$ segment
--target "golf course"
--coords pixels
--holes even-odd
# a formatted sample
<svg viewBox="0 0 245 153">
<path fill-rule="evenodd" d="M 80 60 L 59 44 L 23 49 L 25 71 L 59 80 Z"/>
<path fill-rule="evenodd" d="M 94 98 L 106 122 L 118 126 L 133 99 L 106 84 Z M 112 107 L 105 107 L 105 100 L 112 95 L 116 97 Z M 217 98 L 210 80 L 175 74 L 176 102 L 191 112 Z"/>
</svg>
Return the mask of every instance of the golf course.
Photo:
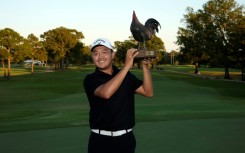
<svg viewBox="0 0 245 153">
<path fill-rule="evenodd" d="M 151 69 L 154 88 L 154 96 L 151 98 L 146 98 L 136 94 L 136 125 L 133 129 L 136 137 L 137 142 L 136 153 L 245 153 L 245 82 L 241 81 L 241 74 L 240 70 L 230 69 L 231 80 L 227 80 L 223 79 L 223 68 L 214 68 L 200 67 L 201 75 L 193 75 L 194 67 L 187 65 L 178 66 L 174 65 L 161 65 L 161 69 Z M 94 71 L 94 65 L 73 66 L 64 71 L 55 71 L 49 67 L 35 66 L 35 74 L 31 74 L 30 67 L 19 65 L 13 65 L 11 71 L 11 79 L 7 80 L 2 77 L 0 79 L 0 153 L 86 153 L 88 140 L 90 132 L 89 125 L 89 104 L 83 88 L 83 80 L 86 75 Z M 142 70 L 135 68 L 130 71 L 142 79 Z M 1 67 L 0 74 L 3 74 Z"/>
</svg>

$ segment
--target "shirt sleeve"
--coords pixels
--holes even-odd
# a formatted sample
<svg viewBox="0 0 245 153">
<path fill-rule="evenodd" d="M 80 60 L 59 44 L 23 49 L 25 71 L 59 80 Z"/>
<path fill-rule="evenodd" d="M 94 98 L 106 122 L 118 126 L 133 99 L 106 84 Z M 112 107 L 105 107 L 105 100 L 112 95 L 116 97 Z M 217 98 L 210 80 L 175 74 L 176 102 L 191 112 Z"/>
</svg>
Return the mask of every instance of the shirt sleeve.
<svg viewBox="0 0 245 153">
<path fill-rule="evenodd" d="M 84 80 L 83 84 L 85 92 L 89 94 L 94 94 L 94 92 L 96 89 L 97 88 L 102 84 L 104 83 L 100 81 L 98 81 L 100 80 L 96 77 L 92 75 L 87 75 Z"/>
<path fill-rule="evenodd" d="M 143 83 L 143 81 L 138 78 L 133 74 L 130 72 L 129 71 L 129 75 L 132 81 L 133 87 L 133 89 L 134 91 L 140 87 Z"/>
</svg>

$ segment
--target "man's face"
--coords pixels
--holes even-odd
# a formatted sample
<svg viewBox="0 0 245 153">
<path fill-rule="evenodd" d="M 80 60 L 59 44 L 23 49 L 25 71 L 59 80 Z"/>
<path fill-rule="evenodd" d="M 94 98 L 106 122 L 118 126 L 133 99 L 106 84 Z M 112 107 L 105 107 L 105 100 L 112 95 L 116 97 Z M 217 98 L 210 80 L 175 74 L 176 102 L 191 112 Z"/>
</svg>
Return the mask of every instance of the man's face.
<svg viewBox="0 0 245 153">
<path fill-rule="evenodd" d="M 112 63 L 112 58 L 113 60 L 114 56 L 115 53 L 113 52 L 108 48 L 104 46 L 98 46 L 94 48 L 92 53 L 92 57 L 93 61 L 98 68 L 102 70 L 106 70 L 111 67 Z"/>
</svg>

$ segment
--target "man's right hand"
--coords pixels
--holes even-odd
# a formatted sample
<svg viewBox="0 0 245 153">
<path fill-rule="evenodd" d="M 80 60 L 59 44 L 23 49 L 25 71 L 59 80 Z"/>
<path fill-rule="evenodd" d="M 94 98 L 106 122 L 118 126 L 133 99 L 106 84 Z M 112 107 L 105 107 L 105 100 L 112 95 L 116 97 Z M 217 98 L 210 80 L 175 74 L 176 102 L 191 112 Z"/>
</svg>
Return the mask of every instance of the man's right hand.
<svg viewBox="0 0 245 153">
<path fill-rule="evenodd" d="M 137 49 L 131 48 L 132 49 L 128 49 L 127 52 L 125 62 L 125 68 L 130 69 L 133 65 L 133 61 L 137 54 L 138 56 L 139 52 L 138 53 Z"/>
</svg>

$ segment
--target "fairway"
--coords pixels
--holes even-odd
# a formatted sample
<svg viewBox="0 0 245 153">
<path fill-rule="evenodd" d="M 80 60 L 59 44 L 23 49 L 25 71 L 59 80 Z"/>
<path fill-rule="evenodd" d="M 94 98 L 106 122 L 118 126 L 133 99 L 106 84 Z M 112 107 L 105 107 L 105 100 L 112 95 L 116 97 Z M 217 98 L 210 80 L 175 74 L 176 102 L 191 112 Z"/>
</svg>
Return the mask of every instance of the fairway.
<svg viewBox="0 0 245 153">
<path fill-rule="evenodd" d="M 154 97 L 149 99 L 136 94 L 136 126 L 134 130 L 137 140 L 137 153 L 157 153 L 161 152 L 172 153 L 207 153 L 241 153 L 245 152 L 245 83 L 234 81 L 227 81 L 220 79 L 208 79 L 203 77 L 178 73 L 178 66 L 175 70 L 172 66 L 171 69 L 164 69 L 164 71 L 152 70 L 153 81 L 154 85 Z M 62 72 L 54 71 L 48 71 L 44 68 L 38 69 L 38 73 L 31 75 L 26 68 L 18 67 L 12 70 L 18 73 L 10 81 L 0 80 L 0 153 L 74 153 L 78 152 L 85 153 L 89 134 L 88 119 L 89 105 L 83 90 L 82 83 L 84 76 L 89 73 L 95 70 L 89 66 L 83 67 L 73 67 L 67 71 Z M 139 69 L 132 69 L 132 72 L 142 78 L 142 71 Z"/>
</svg>

